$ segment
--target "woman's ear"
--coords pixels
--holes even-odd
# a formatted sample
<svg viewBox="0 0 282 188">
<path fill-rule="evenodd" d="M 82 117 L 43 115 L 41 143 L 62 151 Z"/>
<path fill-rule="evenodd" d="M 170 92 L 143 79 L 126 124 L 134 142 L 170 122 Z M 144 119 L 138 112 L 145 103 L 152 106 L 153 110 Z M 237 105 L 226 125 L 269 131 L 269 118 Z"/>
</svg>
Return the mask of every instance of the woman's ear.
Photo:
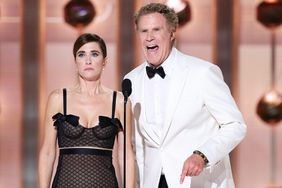
<svg viewBox="0 0 282 188">
<path fill-rule="evenodd" d="M 175 31 L 171 31 L 171 41 L 174 41 L 175 39 Z"/>
<path fill-rule="evenodd" d="M 103 65 L 104 68 L 108 62 L 108 58 L 106 56 L 105 58 L 102 65 Z"/>
<path fill-rule="evenodd" d="M 108 60 L 109 59 L 105 58 L 102 64 L 102 70 L 104 70 L 106 65 L 107 65 L 108 61 Z"/>
</svg>

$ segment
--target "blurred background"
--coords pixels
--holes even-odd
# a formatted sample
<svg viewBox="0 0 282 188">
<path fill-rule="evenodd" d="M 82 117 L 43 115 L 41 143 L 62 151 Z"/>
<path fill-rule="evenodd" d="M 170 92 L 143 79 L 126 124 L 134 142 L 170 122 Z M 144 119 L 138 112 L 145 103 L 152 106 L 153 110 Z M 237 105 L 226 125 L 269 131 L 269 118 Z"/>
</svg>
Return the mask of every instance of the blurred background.
<svg viewBox="0 0 282 188">
<path fill-rule="evenodd" d="M 181 19 L 181 25 L 177 32 L 176 47 L 183 52 L 206 60 L 219 65 L 248 126 L 248 132 L 246 138 L 231 154 L 236 188 L 263 188 L 274 184 L 278 187 L 282 185 L 282 152 L 281 97 L 282 87 L 282 29 L 280 25 L 282 12 L 281 1 L 277 4 L 278 8 L 272 9 L 269 13 L 278 13 L 277 25 L 264 25 L 268 20 L 257 18 L 258 6 L 263 0 L 175 0 L 163 1 L 141 0 L 5 0 L 0 0 L 0 188 L 37 188 L 37 164 L 39 148 L 41 144 L 43 127 L 42 123 L 48 94 L 55 89 L 70 86 L 77 80 L 72 52 L 73 43 L 80 33 L 87 32 L 96 33 L 106 40 L 108 51 L 108 63 L 102 78 L 105 84 L 113 89 L 120 90 L 121 82 L 124 75 L 143 61 L 142 54 L 134 28 L 133 13 L 143 5 L 152 2 L 165 2 L 176 9 Z M 265 103 L 260 103 L 260 114 L 262 119 L 258 116 L 257 111 L 259 101 L 264 94 L 272 89 L 276 90 L 276 102 L 274 106 L 274 116 Z M 277 1 L 267 0 L 269 4 Z"/>
</svg>

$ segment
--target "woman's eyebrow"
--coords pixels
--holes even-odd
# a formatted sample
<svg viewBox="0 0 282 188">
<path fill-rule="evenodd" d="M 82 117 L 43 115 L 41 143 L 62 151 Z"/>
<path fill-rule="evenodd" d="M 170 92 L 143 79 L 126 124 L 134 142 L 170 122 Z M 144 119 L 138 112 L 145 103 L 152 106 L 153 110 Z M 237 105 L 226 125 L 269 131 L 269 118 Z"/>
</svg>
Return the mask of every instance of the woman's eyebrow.
<svg viewBox="0 0 282 188">
<path fill-rule="evenodd" d="M 81 51 L 83 50 L 79 51 L 78 50 L 77 54 L 80 53 L 85 53 L 85 51 Z"/>
<path fill-rule="evenodd" d="M 90 52 L 94 52 L 101 53 L 101 52 L 97 50 L 93 50 Z"/>
</svg>

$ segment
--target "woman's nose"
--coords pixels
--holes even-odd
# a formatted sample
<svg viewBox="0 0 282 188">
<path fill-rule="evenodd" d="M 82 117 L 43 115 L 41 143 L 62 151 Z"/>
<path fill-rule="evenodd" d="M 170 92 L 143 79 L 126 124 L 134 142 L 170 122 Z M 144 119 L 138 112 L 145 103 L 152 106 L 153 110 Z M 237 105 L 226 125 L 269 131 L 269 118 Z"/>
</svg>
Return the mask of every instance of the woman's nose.
<svg viewBox="0 0 282 188">
<path fill-rule="evenodd" d="M 88 56 L 86 58 L 86 64 L 91 64 L 92 62 L 91 63 L 91 58 L 92 57 Z"/>
</svg>

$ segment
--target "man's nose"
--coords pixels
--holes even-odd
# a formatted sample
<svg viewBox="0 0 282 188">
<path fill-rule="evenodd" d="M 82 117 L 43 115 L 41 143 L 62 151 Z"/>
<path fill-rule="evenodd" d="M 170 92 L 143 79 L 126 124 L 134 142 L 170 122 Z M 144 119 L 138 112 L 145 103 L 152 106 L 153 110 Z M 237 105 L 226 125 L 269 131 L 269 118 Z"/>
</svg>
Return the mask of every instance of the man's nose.
<svg viewBox="0 0 282 188">
<path fill-rule="evenodd" d="M 146 36 L 146 40 L 149 41 L 153 40 L 154 37 L 152 32 L 148 32 Z"/>
</svg>

